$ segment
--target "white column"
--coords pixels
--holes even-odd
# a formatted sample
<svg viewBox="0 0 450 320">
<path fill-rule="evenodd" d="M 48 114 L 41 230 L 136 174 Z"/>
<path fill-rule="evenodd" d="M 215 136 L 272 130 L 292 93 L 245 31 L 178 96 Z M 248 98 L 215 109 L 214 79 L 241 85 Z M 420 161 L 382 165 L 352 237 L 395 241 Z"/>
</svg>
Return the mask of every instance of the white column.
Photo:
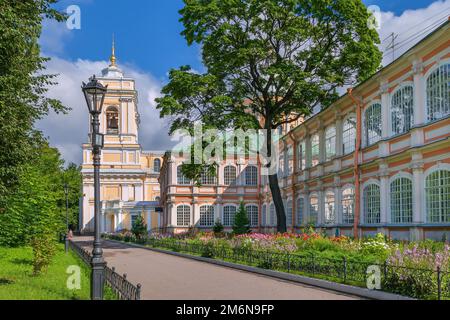
<svg viewBox="0 0 450 320">
<path fill-rule="evenodd" d="M 382 172 L 380 172 L 380 209 L 381 207 L 380 218 L 381 224 L 385 225 L 386 224 L 391 221 L 389 211 L 390 204 L 389 199 L 389 176 L 386 170 Z"/>
<path fill-rule="evenodd" d="M 324 197 L 325 193 L 321 185 L 320 188 L 318 192 L 318 200 L 319 208 L 317 216 L 317 221 L 318 225 L 322 225 L 324 222 L 324 215 L 325 209 L 324 211 L 325 206 L 324 201 Z"/>
<path fill-rule="evenodd" d="M 151 209 L 148 209 L 146 213 L 147 215 L 147 231 L 150 231 L 151 229 L 152 222 L 151 219 Z"/>
<path fill-rule="evenodd" d="M 199 206 L 197 201 L 193 201 L 192 204 L 192 213 L 191 218 L 192 216 L 192 223 L 191 221 L 192 226 L 197 226 L 195 225 L 199 222 L 200 218 Z"/>
<path fill-rule="evenodd" d="M 423 167 L 423 163 L 419 161 L 413 162 L 412 166 L 413 172 L 413 223 L 422 223 L 426 221 L 425 213 L 423 209 L 425 207 L 423 201 L 425 197 L 424 194 L 424 180 Z"/>
<path fill-rule="evenodd" d="M 143 192 L 143 186 L 142 184 L 138 184 L 136 185 L 135 186 L 135 201 L 143 201 L 143 196 L 142 198 Z"/>
<path fill-rule="evenodd" d="M 319 138 L 319 162 L 320 164 L 325 162 L 326 158 L 325 138 L 325 129 L 324 131 L 323 126 L 321 123 L 321 130 L 320 128 L 318 132 Z"/>
<path fill-rule="evenodd" d="M 381 104 L 382 108 L 381 112 L 382 124 L 382 138 L 385 139 L 389 137 L 390 136 L 389 119 L 389 104 L 390 106 L 389 99 L 389 86 L 387 82 L 383 82 L 380 87 L 381 99 Z"/>
<path fill-rule="evenodd" d="M 306 135 L 308 136 L 305 136 L 306 156 L 306 168 L 311 168 L 311 160 L 312 162 L 311 155 L 311 139 L 310 135 Z"/>
<path fill-rule="evenodd" d="M 222 222 L 221 215 L 222 217 L 222 204 L 221 200 L 217 202 L 215 209 L 214 220 L 214 224 L 219 218 Z"/>
<path fill-rule="evenodd" d="M 425 88 L 424 79 L 422 74 L 423 70 L 423 65 L 422 61 L 418 60 L 413 63 L 414 83 L 414 126 L 418 126 L 426 122 L 425 119 Z"/>
<path fill-rule="evenodd" d="M 120 209 L 117 215 L 117 221 L 115 218 L 115 230 L 119 230 L 123 229 L 123 224 L 122 226 L 123 218 L 122 209 Z"/>
</svg>

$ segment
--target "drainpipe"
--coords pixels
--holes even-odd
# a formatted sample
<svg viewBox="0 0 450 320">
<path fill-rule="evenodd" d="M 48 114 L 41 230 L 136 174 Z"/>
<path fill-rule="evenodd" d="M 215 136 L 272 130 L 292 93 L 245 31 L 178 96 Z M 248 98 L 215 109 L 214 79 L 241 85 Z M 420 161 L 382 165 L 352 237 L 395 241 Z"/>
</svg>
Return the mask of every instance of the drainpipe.
<svg viewBox="0 0 450 320">
<path fill-rule="evenodd" d="M 297 210 L 296 205 L 297 205 L 296 196 L 296 190 L 297 158 L 297 143 L 294 135 L 291 129 L 288 133 L 290 138 L 291 138 L 293 145 L 293 169 L 291 178 L 292 194 L 292 230 L 295 231 L 295 219 Z"/>
<path fill-rule="evenodd" d="M 355 104 L 356 108 L 356 143 L 354 155 L 354 168 L 355 190 L 355 206 L 354 227 L 353 225 L 355 239 L 359 238 L 359 232 L 360 210 L 360 181 L 359 158 L 361 146 L 361 142 L 362 122 L 361 112 L 362 106 L 360 102 L 353 95 L 353 88 L 349 88 L 347 91 L 350 97 Z"/>
</svg>

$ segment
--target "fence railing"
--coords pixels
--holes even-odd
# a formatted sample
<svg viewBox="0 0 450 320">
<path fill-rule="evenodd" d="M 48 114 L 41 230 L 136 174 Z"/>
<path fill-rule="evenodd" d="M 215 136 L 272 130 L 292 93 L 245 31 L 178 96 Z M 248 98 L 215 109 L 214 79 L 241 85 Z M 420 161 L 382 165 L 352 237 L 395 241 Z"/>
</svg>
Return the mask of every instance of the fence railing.
<svg viewBox="0 0 450 320">
<path fill-rule="evenodd" d="M 116 272 L 114 267 L 111 268 L 107 266 L 105 268 L 105 279 L 108 285 L 119 298 L 121 300 L 140 300 L 141 290 L 141 284 L 134 285 L 127 280 L 127 274 L 121 275 Z M 69 248 L 71 249 L 90 267 L 92 256 L 87 250 L 78 245 L 74 241 L 69 241 Z"/>
<path fill-rule="evenodd" d="M 296 273 L 314 277 L 324 278 L 341 283 L 367 287 L 368 280 L 373 282 L 374 288 L 377 284 L 381 286 L 380 290 L 421 299 L 450 299 L 450 271 L 437 268 L 437 270 L 411 268 L 383 263 L 375 263 L 344 258 L 340 259 L 324 257 L 309 253 L 305 254 L 283 252 L 263 251 L 240 247 L 233 248 L 219 245 L 194 243 L 173 239 L 157 239 L 151 238 L 139 242 L 153 247 L 168 249 L 172 251 L 191 253 L 196 255 L 260 267 L 267 269 L 291 273 Z M 113 239 L 124 240 L 113 236 L 107 236 Z"/>
</svg>

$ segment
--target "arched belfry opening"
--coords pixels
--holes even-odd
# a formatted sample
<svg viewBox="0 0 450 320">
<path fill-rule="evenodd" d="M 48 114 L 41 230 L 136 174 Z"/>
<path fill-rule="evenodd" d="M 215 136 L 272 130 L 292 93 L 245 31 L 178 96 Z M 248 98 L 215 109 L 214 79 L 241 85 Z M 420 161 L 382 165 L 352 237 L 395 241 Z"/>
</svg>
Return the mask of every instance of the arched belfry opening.
<svg viewBox="0 0 450 320">
<path fill-rule="evenodd" d="M 107 130 L 107 134 L 118 134 L 119 132 L 119 112 L 117 107 L 113 106 L 109 106 L 106 110 Z"/>
</svg>

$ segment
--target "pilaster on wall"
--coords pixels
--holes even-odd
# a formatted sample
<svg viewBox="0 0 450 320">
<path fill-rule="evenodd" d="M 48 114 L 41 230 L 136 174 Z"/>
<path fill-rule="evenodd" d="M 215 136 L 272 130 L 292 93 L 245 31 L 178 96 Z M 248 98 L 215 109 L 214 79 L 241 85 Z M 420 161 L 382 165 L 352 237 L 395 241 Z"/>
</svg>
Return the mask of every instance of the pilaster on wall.
<svg viewBox="0 0 450 320">
<path fill-rule="evenodd" d="M 411 166 L 413 173 L 413 223 L 422 223 L 426 221 L 426 218 L 424 208 L 425 208 L 424 203 L 424 198 L 423 194 L 424 186 L 424 164 L 422 160 L 422 156 L 421 153 L 413 153 L 412 158 L 412 162 Z"/>
<path fill-rule="evenodd" d="M 387 163 L 381 163 L 380 166 L 379 174 L 380 184 L 380 207 L 381 213 L 380 220 L 381 224 L 385 225 L 386 224 L 390 221 L 389 206 L 388 201 L 389 203 L 389 176 L 388 167 Z"/>
<path fill-rule="evenodd" d="M 381 101 L 382 111 L 381 109 L 382 125 L 382 139 L 386 139 L 390 136 L 389 119 L 389 85 L 386 81 L 382 81 L 380 85 Z"/>
<path fill-rule="evenodd" d="M 425 88 L 423 74 L 424 67 L 421 60 L 417 60 L 413 62 L 414 94 L 414 106 L 415 104 L 414 113 L 414 125 L 419 126 L 425 123 Z"/>
</svg>

